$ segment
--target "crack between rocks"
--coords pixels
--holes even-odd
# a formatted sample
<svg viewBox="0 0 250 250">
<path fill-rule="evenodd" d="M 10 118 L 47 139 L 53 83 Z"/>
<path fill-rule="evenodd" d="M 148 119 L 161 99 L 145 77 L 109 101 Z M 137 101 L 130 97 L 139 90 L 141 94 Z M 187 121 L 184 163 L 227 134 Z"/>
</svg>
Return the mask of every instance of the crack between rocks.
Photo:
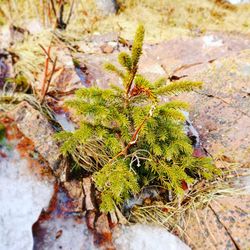
<svg viewBox="0 0 250 250">
<path fill-rule="evenodd" d="M 208 206 L 211 210 L 220 224 L 221 224 L 226 231 L 232 242 L 237 250 L 241 250 L 241 249 L 237 243 L 228 229 L 220 219 L 218 215 L 215 210 L 214 210 L 210 204 Z"/>
</svg>

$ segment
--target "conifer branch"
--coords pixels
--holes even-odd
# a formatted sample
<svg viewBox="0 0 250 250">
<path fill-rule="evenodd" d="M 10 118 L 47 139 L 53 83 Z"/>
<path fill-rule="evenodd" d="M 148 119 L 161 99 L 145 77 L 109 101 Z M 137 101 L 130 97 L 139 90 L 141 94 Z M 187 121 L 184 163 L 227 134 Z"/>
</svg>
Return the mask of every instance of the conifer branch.
<svg viewBox="0 0 250 250">
<path fill-rule="evenodd" d="M 202 82 L 183 81 L 182 81 L 178 81 L 180 82 L 172 82 L 169 84 L 165 86 L 159 88 L 156 92 L 159 95 L 164 95 L 179 94 L 179 93 L 191 91 L 197 88 L 201 88 L 202 84 Z"/>
<path fill-rule="evenodd" d="M 116 159 L 120 156 L 122 155 L 126 155 L 128 151 L 129 148 L 137 142 L 139 133 L 143 126 L 148 120 L 151 116 L 152 117 L 154 109 L 155 109 L 155 105 L 153 105 L 150 110 L 149 113 L 143 120 L 134 133 L 130 141 L 125 148 L 114 157 L 110 160 L 110 162 L 114 161 Z"/>
</svg>

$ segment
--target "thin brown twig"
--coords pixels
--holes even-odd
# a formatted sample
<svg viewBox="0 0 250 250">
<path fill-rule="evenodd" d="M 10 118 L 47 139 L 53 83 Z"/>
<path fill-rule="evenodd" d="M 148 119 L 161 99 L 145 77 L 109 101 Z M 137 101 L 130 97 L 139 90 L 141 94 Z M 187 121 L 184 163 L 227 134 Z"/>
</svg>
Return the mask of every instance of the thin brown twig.
<svg viewBox="0 0 250 250">
<path fill-rule="evenodd" d="M 48 18 L 50 22 L 51 25 L 53 23 L 53 19 L 51 13 L 51 8 L 49 2 L 47 2 L 47 12 Z"/>
<path fill-rule="evenodd" d="M 53 64 L 53 61 L 51 57 L 50 56 L 50 55 L 43 46 L 44 45 L 38 44 L 46 55 Z"/>
<path fill-rule="evenodd" d="M 110 160 L 109 162 L 111 162 L 118 158 L 120 156 L 126 154 L 129 148 L 137 142 L 139 133 L 145 123 L 152 115 L 152 113 L 155 107 L 153 106 L 155 105 L 153 105 L 149 112 L 149 114 L 144 118 L 142 122 L 136 130 L 133 135 L 130 141 L 124 149 Z"/>
<path fill-rule="evenodd" d="M 61 0 L 60 0 L 59 7 L 59 14 L 58 21 L 59 21 L 58 25 L 61 25 L 63 23 L 63 19 L 64 7 L 64 2 Z"/>
<path fill-rule="evenodd" d="M 45 98 L 45 96 L 48 91 L 52 78 L 52 77 L 54 73 L 56 68 L 57 58 L 58 57 L 56 57 L 53 63 L 53 64 L 50 76 L 48 80 L 47 81 L 46 87 L 43 93 L 41 103 L 43 103 Z"/>
<path fill-rule="evenodd" d="M 45 64 L 44 68 L 45 68 L 44 72 L 44 76 L 42 85 L 41 94 L 42 92 L 42 97 L 44 96 L 44 92 L 46 87 L 47 79 L 48 72 L 49 62 L 50 55 L 51 45 L 50 47 L 49 45 L 48 50 L 46 54 Z M 42 99 L 43 101 L 43 98 Z"/>
<path fill-rule="evenodd" d="M 56 18 L 57 20 L 57 14 L 54 2 L 54 0 L 50 0 L 52 8 L 53 11 Z"/>
<path fill-rule="evenodd" d="M 137 67 L 135 67 L 132 71 L 132 75 L 130 77 L 128 81 L 128 83 L 126 87 L 127 88 L 125 96 L 125 109 L 128 105 L 129 99 L 129 95 L 134 79 L 137 71 Z"/>
<path fill-rule="evenodd" d="M 137 71 L 137 67 L 133 69 L 132 74 L 128 82 L 126 94 L 128 97 L 129 92 L 130 92 L 133 81 L 135 77 Z"/>
<path fill-rule="evenodd" d="M 73 11 L 74 4 L 74 0 L 72 0 L 69 13 L 66 23 L 66 25 L 68 25 L 70 21 Z"/>
</svg>

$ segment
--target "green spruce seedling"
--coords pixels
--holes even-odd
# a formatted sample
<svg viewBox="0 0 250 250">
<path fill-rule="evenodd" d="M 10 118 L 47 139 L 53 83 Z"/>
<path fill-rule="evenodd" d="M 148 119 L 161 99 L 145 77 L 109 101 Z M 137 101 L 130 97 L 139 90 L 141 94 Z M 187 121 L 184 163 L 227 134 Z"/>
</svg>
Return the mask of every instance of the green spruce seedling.
<svg viewBox="0 0 250 250">
<path fill-rule="evenodd" d="M 118 75 L 122 80 L 123 86 L 111 85 L 109 89 L 102 89 L 98 87 L 82 88 L 77 91 L 73 100 L 67 101 L 67 105 L 75 110 L 80 119 L 79 128 L 73 132 L 60 132 L 56 137 L 63 142 L 61 150 L 64 155 L 71 154 L 75 160 L 87 171 L 94 172 L 93 177 L 96 187 L 101 193 L 101 210 L 105 212 L 113 211 L 115 207 L 123 204 L 125 200 L 140 192 L 141 188 L 150 185 L 158 185 L 168 190 L 172 190 L 175 195 L 183 195 L 182 182 L 192 183 L 195 178 L 201 178 L 210 179 L 219 172 L 212 164 L 210 158 L 196 158 L 192 156 L 193 150 L 191 143 L 184 131 L 185 116 L 182 111 L 188 108 L 187 103 L 180 101 L 173 101 L 163 102 L 163 97 L 175 95 L 182 92 L 189 91 L 201 87 L 202 83 L 187 81 L 167 82 L 163 79 L 151 82 L 138 73 L 138 64 L 142 51 L 144 35 L 144 28 L 141 24 L 137 29 L 130 55 L 122 51 L 117 58 L 123 69 L 118 69 L 115 65 L 108 63 L 104 66 L 107 70 Z"/>
</svg>

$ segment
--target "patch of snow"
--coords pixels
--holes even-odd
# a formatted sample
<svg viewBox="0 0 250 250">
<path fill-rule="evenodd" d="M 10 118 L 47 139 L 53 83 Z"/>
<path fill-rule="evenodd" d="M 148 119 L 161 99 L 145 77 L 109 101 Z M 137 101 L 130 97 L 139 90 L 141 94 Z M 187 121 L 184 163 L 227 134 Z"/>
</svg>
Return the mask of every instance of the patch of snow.
<svg viewBox="0 0 250 250">
<path fill-rule="evenodd" d="M 211 47 L 219 47 L 223 45 L 223 41 L 220 39 L 218 39 L 212 35 L 207 35 L 203 37 L 204 46 Z"/>
<path fill-rule="evenodd" d="M 15 150 L 7 159 L 0 159 L 0 202 L 1 206 L 0 211 L 0 249 L 7 250 L 27 250 L 32 249 L 33 244 L 32 229 L 32 225 L 38 218 L 42 209 L 48 205 L 53 192 L 53 184 L 47 181 L 39 179 L 36 175 L 31 173 L 26 160 L 20 159 L 19 155 Z"/>
<path fill-rule="evenodd" d="M 249 76 L 250 74 L 250 63 L 245 63 L 241 65 L 239 65 L 239 69 L 241 73 L 245 76 Z"/>
<path fill-rule="evenodd" d="M 43 230 L 46 232 L 40 246 L 39 244 L 35 246 L 35 249 L 40 250 L 40 249 L 47 250 L 56 250 L 60 249 L 75 250 L 85 249 L 92 250 L 97 250 L 98 248 L 94 245 L 93 236 L 87 227 L 85 222 L 85 218 L 79 219 L 77 220 L 71 217 L 67 218 L 66 216 L 61 218 L 55 218 L 52 220 L 44 221 L 41 226 L 41 230 Z"/>
<path fill-rule="evenodd" d="M 29 20 L 26 26 L 27 30 L 32 34 L 38 34 L 42 32 L 43 32 L 43 28 L 41 22 L 37 19 L 32 19 L 34 20 Z"/>
<path fill-rule="evenodd" d="M 114 241 L 116 248 L 120 250 L 153 250 L 189 250 L 191 249 L 176 236 L 170 233 L 165 229 L 161 227 L 147 225 L 139 224 L 129 226 L 122 226 L 120 234 Z"/>
<path fill-rule="evenodd" d="M 63 114 L 55 114 L 55 118 L 57 121 L 62 127 L 65 131 L 67 131 L 71 132 L 75 130 L 75 126 L 74 126 L 73 122 L 70 121 L 67 117 L 65 113 L 61 113 Z"/>
<path fill-rule="evenodd" d="M 192 122 L 190 120 L 189 116 L 189 112 L 186 111 L 182 111 L 182 112 L 184 115 L 186 119 L 186 123 L 184 128 L 186 133 L 187 134 L 191 136 L 195 137 L 195 145 L 194 145 L 195 147 L 200 145 L 200 141 L 199 134 L 198 132 L 192 124 Z"/>
<path fill-rule="evenodd" d="M 96 0 L 95 2 L 97 7 L 106 15 L 113 14 L 111 13 L 116 13 L 117 9 L 117 5 L 115 1 L 113 0 Z"/>
<path fill-rule="evenodd" d="M 126 199 L 125 206 L 126 210 L 131 208 L 136 205 L 142 205 L 144 199 L 149 198 L 157 197 L 159 195 L 157 189 L 155 188 L 145 188 L 147 189 L 143 189 L 143 191 L 139 193 L 140 194 L 134 196 L 134 197 L 127 200 Z"/>
<path fill-rule="evenodd" d="M 76 67 L 75 66 L 75 70 L 77 74 L 80 79 L 80 80 L 83 85 L 83 86 L 87 87 L 86 79 L 86 75 L 84 73 L 81 69 L 82 68 Z"/>
<path fill-rule="evenodd" d="M 11 38 L 11 34 L 9 25 L 5 25 L 1 27 L 0 32 L 0 48 L 8 48 L 10 46 Z"/>
<path fill-rule="evenodd" d="M 250 2 L 249 0 L 228 0 L 228 2 L 232 3 L 230 4 L 235 4 L 248 3 Z"/>
</svg>

